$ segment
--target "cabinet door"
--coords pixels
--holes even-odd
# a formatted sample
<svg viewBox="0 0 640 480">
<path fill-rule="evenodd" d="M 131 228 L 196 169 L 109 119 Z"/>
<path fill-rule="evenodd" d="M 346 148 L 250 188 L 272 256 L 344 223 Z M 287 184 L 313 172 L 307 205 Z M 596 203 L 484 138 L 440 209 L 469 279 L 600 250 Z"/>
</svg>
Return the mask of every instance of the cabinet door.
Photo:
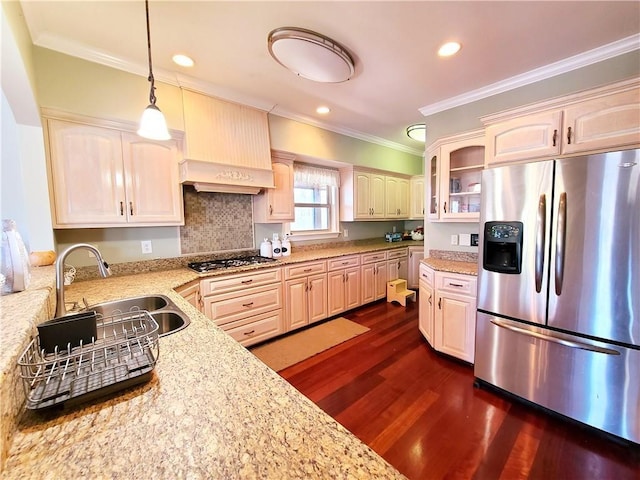
<svg viewBox="0 0 640 480">
<path fill-rule="evenodd" d="M 640 89 L 634 89 L 579 103 L 565 109 L 564 128 L 562 142 L 562 153 L 576 153 L 585 151 L 618 147 L 640 143 Z"/>
<path fill-rule="evenodd" d="M 421 247 L 410 247 L 409 250 L 408 269 L 407 282 L 409 288 L 419 288 L 419 276 L 420 262 L 423 257 L 424 259 L 424 249 Z"/>
<path fill-rule="evenodd" d="M 375 288 L 375 300 L 381 299 L 386 297 L 386 288 L 387 284 L 388 272 L 387 262 L 380 262 L 375 264 Z"/>
<path fill-rule="evenodd" d="M 399 208 L 398 204 L 399 194 L 399 179 L 394 177 L 390 177 L 386 176 L 385 179 L 385 193 L 386 197 L 385 208 L 385 218 L 395 218 L 399 216 Z"/>
<path fill-rule="evenodd" d="M 438 160 L 439 156 L 439 150 L 435 151 L 425 161 L 425 171 L 428 175 L 427 182 L 427 188 L 426 199 L 428 207 L 428 211 L 427 215 L 430 220 L 437 220 L 439 216 L 439 192 L 440 184 L 438 180 L 439 178 L 438 172 L 439 168 L 439 164 Z"/>
<path fill-rule="evenodd" d="M 122 154 L 121 134 L 116 130 L 56 120 L 48 120 L 49 153 L 55 217 L 54 227 L 100 226 L 107 224 L 126 223 L 124 177 Z"/>
<path fill-rule="evenodd" d="M 253 198 L 254 206 L 254 221 L 260 223 L 278 223 L 294 221 L 295 217 L 294 206 L 294 182 L 293 161 L 281 160 L 274 159 L 272 166 L 275 188 L 269 189 Z"/>
<path fill-rule="evenodd" d="M 487 166 L 532 159 L 551 157 L 559 155 L 562 138 L 561 126 L 562 122 L 562 110 L 554 110 L 533 115 L 522 117 L 488 126 L 486 130 L 486 162 Z"/>
<path fill-rule="evenodd" d="M 408 218 L 410 214 L 410 181 L 407 179 L 398 179 L 397 205 L 399 218 Z"/>
<path fill-rule="evenodd" d="M 126 201 L 126 211 L 128 222 L 132 223 L 161 225 L 174 225 L 183 224 L 183 213 L 182 190 L 178 176 L 178 148 L 175 139 L 161 142 L 145 139 L 133 134 L 122 133 L 122 148 L 125 173 Z"/>
<path fill-rule="evenodd" d="M 346 282 L 344 269 L 328 273 L 328 316 L 332 316 L 340 313 L 346 310 L 346 302 L 345 298 L 346 290 L 345 286 Z"/>
<path fill-rule="evenodd" d="M 413 177 L 410 181 L 410 209 L 409 216 L 413 219 L 423 219 L 425 214 L 425 190 L 424 177 Z"/>
<path fill-rule="evenodd" d="M 420 282 L 419 291 L 419 329 L 429 344 L 433 347 L 434 343 L 433 332 L 434 334 L 434 292 L 432 287 L 425 282 Z"/>
<path fill-rule="evenodd" d="M 372 211 L 371 218 L 384 218 L 385 216 L 386 181 L 385 176 L 376 174 L 371 174 L 370 179 L 370 192 L 369 197 Z"/>
<path fill-rule="evenodd" d="M 435 349 L 471 363 L 474 361 L 475 325 L 476 303 L 474 299 L 466 296 L 450 294 L 443 295 L 437 292 L 437 305 L 435 309 Z"/>
<path fill-rule="evenodd" d="M 322 274 L 308 277 L 308 313 L 309 323 L 317 322 L 328 317 L 327 296 L 327 274 Z"/>
<path fill-rule="evenodd" d="M 372 209 L 370 201 L 371 179 L 370 175 L 368 173 L 358 172 L 354 172 L 354 198 L 353 200 L 355 205 L 354 208 L 355 218 L 368 219 L 372 217 Z"/>
<path fill-rule="evenodd" d="M 345 270 L 345 310 L 349 310 L 360 306 L 361 298 L 361 282 L 360 267 L 355 267 Z"/>
<path fill-rule="evenodd" d="M 439 200 L 440 206 L 439 219 L 445 221 L 478 221 L 479 217 L 481 193 L 479 189 L 485 156 L 484 137 L 479 137 L 442 145 L 440 152 L 440 166 L 439 171 L 440 177 Z"/>
<path fill-rule="evenodd" d="M 387 261 L 387 281 L 392 281 L 398 279 L 407 279 L 408 269 L 408 260 L 406 256 Z"/>
<path fill-rule="evenodd" d="M 376 264 L 372 263 L 361 266 L 362 288 L 362 304 L 370 303 L 376 300 Z"/>
<path fill-rule="evenodd" d="M 307 305 L 307 294 L 308 286 L 306 277 L 300 279 L 285 281 L 286 315 L 286 331 L 293 330 L 304 326 L 308 324 Z"/>
</svg>

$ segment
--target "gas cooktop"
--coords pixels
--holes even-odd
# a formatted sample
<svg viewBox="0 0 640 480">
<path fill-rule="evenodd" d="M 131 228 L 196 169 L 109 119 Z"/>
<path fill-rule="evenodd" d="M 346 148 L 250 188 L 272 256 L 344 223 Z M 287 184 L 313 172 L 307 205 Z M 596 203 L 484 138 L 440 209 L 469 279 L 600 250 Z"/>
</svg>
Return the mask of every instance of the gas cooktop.
<svg viewBox="0 0 640 480">
<path fill-rule="evenodd" d="M 259 256 L 244 256 L 246 257 L 241 257 L 226 259 L 218 259 L 201 262 L 193 262 L 188 264 L 188 268 L 196 271 L 200 273 L 205 273 L 211 271 L 222 269 L 253 265 L 276 262 L 277 260 L 272 258 Z"/>
</svg>

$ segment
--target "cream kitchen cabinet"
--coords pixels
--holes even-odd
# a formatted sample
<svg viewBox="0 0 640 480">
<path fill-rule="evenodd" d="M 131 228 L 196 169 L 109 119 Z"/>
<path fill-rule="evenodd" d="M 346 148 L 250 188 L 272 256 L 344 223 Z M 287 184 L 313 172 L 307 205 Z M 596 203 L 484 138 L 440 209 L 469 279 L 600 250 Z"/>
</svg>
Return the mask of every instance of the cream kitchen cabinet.
<svg viewBox="0 0 640 480">
<path fill-rule="evenodd" d="M 433 270 L 424 264 L 420 264 L 419 269 L 420 274 L 419 283 L 419 329 L 429 344 L 433 347 L 434 343 L 435 315 L 435 299 L 434 290 L 435 274 Z"/>
<path fill-rule="evenodd" d="M 408 273 L 408 248 L 399 248 L 395 249 L 387 250 L 387 281 L 392 281 L 398 279 L 407 279 Z"/>
<path fill-rule="evenodd" d="M 481 175 L 484 166 L 485 150 L 484 130 L 478 130 L 440 139 L 430 146 L 428 150 L 429 163 L 425 165 L 425 171 L 431 171 L 431 179 L 429 196 L 431 200 L 429 219 L 436 221 L 471 222 L 479 222 L 480 200 L 481 193 L 480 189 Z"/>
<path fill-rule="evenodd" d="M 409 216 L 410 183 L 409 179 L 392 176 L 385 176 L 385 218 L 391 219 L 396 218 L 408 218 Z"/>
<path fill-rule="evenodd" d="M 415 176 L 410 179 L 410 211 L 409 218 L 414 219 L 424 219 L 425 213 L 425 176 Z"/>
<path fill-rule="evenodd" d="M 294 203 L 294 173 L 293 156 L 288 156 L 277 153 L 273 155 L 272 166 L 274 177 L 275 188 L 271 189 L 267 189 L 258 195 L 253 197 L 253 206 L 254 222 L 259 223 L 273 223 L 292 222 L 295 220 Z"/>
<path fill-rule="evenodd" d="M 237 274 L 204 278 L 199 282 L 204 314 L 245 347 L 284 333 L 285 329 L 283 310 L 282 274 L 280 268 L 260 270 L 252 273 Z"/>
<path fill-rule="evenodd" d="M 363 305 L 386 297 L 386 285 L 388 276 L 387 257 L 387 251 L 380 251 L 380 252 L 361 254 L 362 301 Z"/>
<path fill-rule="evenodd" d="M 341 199 L 340 208 L 340 221 L 367 220 L 379 220 L 385 218 L 385 204 L 386 177 L 382 174 L 374 173 L 347 168 L 340 170 L 341 182 L 340 195 Z"/>
<path fill-rule="evenodd" d="M 534 160 L 614 149 L 640 145 L 640 79 L 616 83 L 616 84 L 515 109 L 481 118 L 486 127 L 486 165 L 490 166 L 514 162 Z"/>
<path fill-rule="evenodd" d="M 178 225 L 184 224 L 182 192 L 178 177 L 178 165 L 179 145 L 177 140 L 159 141 L 148 140 L 131 133 L 111 128 L 52 118 L 46 118 L 46 127 L 54 228 L 75 228 L 139 226 Z"/>
<path fill-rule="evenodd" d="M 333 316 L 361 305 L 361 288 L 360 255 L 352 255 L 328 260 L 328 316 Z"/>
<path fill-rule="evenodd" d="M 309 262 L 285 267 L 285 299 L 286 321 L 286 331 L 290 331 L 324 319 L 328 317 L 327 290 L 327 272 L 325 260 L 317 262 Z"/>
<path fill-rule="evenodd" d="M 424 246 L 408 246 L 408 269 L 407 284 L 409 289 L 415 289 L 419 287 L 420 271 L 421 260 L 424 258 Z"/>
<path fill-rule="evenodd" d="M 435 272 L 434 341 L 433 345 L 436 350 L 461 359 L 470 363 L 474 363 L 475 343 L 476 303 L 476 277 L 442 272 Z"/>
<path fill-rule="evenodd" d="M 175 289 L 176 292 L 184 298 L 188 302 L 193 306 L 200 311 L 202 311 L 202 301 L 200 293 L 200 280 L 196 280 Z"/>
</svg>

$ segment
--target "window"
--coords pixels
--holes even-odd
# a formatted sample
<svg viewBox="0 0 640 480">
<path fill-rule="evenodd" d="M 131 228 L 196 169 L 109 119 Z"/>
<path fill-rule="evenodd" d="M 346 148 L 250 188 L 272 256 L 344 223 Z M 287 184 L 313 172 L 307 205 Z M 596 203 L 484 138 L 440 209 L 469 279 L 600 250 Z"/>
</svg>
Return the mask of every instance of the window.
<svg viewBox="0 0 640 480">
<path fill-rule="evenodd" d="M 289 224 L 287 228 L 293 238 L 304 239 L 314 239 L 332 237 L 336 237 L 339 231 L 338 212 L 338 196 L 339 174 L 337 170 L 322 168 L 301 164 L 294 164 L 294 201 L 295 221 Z"/>
</svg>

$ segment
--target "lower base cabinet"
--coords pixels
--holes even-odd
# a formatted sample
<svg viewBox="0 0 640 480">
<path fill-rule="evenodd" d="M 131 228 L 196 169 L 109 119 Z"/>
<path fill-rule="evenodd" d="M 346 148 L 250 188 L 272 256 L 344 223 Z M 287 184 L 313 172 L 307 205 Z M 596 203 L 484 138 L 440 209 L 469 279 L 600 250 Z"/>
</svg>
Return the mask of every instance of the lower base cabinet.
<svg viewBox="0 0 640 480">
<path fill-rule="evenodd" d="M 425 265 L 421 265 L 420 285 L 419 328 L 422 333 L 435 350 L 455 357 L 470 363 L 474 363 L 475 345 L 476 299 L 476 289 L 477 279 L 473 276 L 434 271 Z"/>
<path fill-rule="evenodd" d="M 299 264 L 285 267 L 285 309 L 286 315 L 285 330 L 288 331 L 300 328 L 328 317 L 327 296 L 327 284 L 326 261 Z"/>
</svg>

